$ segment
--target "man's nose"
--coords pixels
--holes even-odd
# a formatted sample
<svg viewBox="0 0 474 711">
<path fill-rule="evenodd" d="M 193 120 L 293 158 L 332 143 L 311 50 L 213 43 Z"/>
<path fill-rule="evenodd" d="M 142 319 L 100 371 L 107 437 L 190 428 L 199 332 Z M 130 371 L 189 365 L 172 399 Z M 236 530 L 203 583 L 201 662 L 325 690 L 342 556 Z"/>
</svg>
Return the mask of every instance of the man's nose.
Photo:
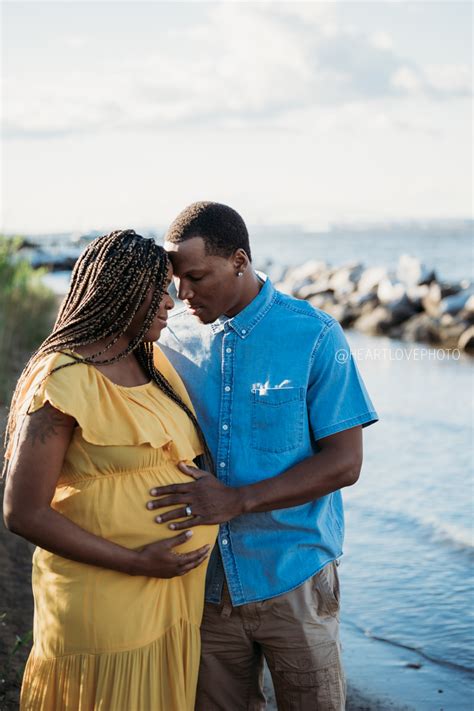
<svg viewBox="0 0 474 711">
<path fill-rule="evenodd" d="M 178 298 L 183 301 L 192 298 L 193 294 L 192 290 L 186 282 L 185 280 L 178 280 L 175 284 Z"/>
</svg>

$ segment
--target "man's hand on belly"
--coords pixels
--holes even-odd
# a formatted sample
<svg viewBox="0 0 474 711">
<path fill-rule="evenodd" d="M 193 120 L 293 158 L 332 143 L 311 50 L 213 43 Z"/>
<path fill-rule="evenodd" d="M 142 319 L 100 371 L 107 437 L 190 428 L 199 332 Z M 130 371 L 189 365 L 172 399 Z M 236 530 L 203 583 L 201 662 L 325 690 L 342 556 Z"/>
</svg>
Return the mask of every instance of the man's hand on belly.
<svg viewBox="0 0 474 711">
<path fill-rule="evenodd" d="M 242 496 L 239 489 L 226 486 L 210 473 L 187 465 L 181 462 L 178 468 L 186 475 L 190 476 L 195 480 L 184 484 L 176 484 L 154 488 L 149 491 L 152 497 L 164 497 L 147 503 L 147 509 L 152 510 L 177 505 L 178 508 L 159 515 L 155 519 L 158 524 L 183 518 L 187 520 L 171 523 L 169 527 L 174 530 L 186 529 L 192 526 L 216 524 L 228 521 L 244 512 Z"/>
</svg>

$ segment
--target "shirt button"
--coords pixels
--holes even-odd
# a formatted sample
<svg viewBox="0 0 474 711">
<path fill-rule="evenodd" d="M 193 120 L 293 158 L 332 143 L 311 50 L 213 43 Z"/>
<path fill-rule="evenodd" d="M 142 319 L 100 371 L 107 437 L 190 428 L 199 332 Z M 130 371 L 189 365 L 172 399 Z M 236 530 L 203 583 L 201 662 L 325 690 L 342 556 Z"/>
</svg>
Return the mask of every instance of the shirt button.
<svg viewBox="0 0 474 711">
<path fill-rule="evenodd" d="M 230 386 L 225 386 L 225 392 L 230 392 L 231 388 Z"/>
<path fill-rule="evenodd" d="M 248 332 L 244 329 L 242 329 L 241 334 L 244 335 Z"/>
<path fill-rule="evenodd" d="M 228 425 L 226 424 L 225 423 L 222 427 L 223 430 L 226 431 L 228 430 Z"/>
<path fill-rule="evenodd" d="M 223 468 L 225 468 L 226 464 L 224 461 L 221 461 L 220 463 L 220 467 Z"/>
<path fill-rule="evenodd" d="M 225 545 L 229 544 L 228 543 L 228 539 L 227 538 L 223 538 L 222 540 L 222 544 Z"/>
<path fill-rule="evenodd" d="M 232 352 L 232 348 L 228 347 L 226 349 L 226 353 L 230 353 Z"/>
</svg>

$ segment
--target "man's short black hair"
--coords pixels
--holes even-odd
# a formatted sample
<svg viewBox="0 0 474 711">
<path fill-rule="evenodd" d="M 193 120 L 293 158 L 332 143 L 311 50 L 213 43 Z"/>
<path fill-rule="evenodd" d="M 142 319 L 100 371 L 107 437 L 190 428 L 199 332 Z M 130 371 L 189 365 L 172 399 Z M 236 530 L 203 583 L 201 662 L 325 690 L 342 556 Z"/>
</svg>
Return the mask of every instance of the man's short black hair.
<svg viewBox="0 0 474 711">
<path fill-rule="evenodd" d="M 194 237 L 201 237 L 204 241 L 206 254 L 229 257 L 239 248 L 243 249 L 251 260 L 251 255 L 248 232 L 242 217 L 233 209 L 226 205 L 215 202 L 202 201 L 193 203 L 184 209 L 173 222 L 166 233 L 165 240 L 174 243 L 180 243 Z"/>
</svg>

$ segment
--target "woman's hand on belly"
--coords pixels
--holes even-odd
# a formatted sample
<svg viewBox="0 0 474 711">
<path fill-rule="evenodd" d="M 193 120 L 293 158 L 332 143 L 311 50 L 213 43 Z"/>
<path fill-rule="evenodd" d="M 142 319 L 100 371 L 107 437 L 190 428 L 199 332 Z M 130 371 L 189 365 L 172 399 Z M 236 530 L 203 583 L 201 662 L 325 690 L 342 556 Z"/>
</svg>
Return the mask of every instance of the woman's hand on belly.
<svg viewBox="0 0 474 711">
<path fill-rule="evenodd" d="M 149 577 L 164 578 L 171 578 L 183 575 L 197 567 L 208 557 L 211 547 L 210 545 L 205 545 L 200 548 L 190 552 L 180 554 L 175 552 L 174 548 L 188 541 L 192 535 L 192 531 L 187 531 L 182 534 L 146 545 L 137 552 L 132 574 Z"/>
</svg>

